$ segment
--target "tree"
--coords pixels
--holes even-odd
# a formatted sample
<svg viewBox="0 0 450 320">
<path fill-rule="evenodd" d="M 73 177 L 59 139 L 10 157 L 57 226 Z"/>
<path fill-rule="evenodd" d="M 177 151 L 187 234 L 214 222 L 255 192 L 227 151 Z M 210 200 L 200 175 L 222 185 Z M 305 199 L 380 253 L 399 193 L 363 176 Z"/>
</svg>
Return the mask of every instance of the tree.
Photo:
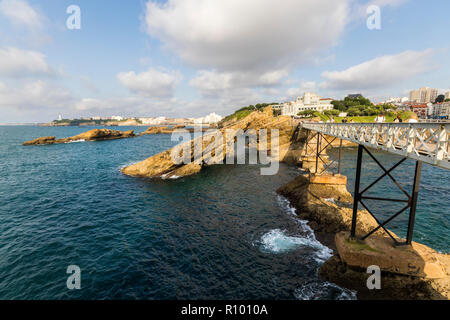
<svg viewBox="0 0 450 320">
<path fill-rule="evenodd" d="M 445 98 L 445 96 L 441 94 L 442 95 L 440 95 L 436 98 L 435 103 L 440 103 L 444 102 Z"/>
<path fill-rule="evenodd" d="M 315 111 L 311 110 L 305 110 L 300 112 L 299 111 L 298 116 L 307 117 L 314 117 L 315 115 Z"/>
</svg>

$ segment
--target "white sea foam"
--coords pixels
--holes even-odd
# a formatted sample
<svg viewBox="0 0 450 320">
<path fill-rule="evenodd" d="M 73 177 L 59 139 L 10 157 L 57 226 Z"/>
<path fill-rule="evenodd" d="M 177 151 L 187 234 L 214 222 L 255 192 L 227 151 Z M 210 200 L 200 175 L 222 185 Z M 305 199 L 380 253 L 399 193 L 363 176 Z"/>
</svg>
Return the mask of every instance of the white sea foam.
<svg viewBox="0 0 450 320">
<path fill-rule="evenodd" d="M 72 143 L 85 142 L 85 139 L 80 139 L 78 140 L 74 140 L 67 142 L 64 143 L 66 144 Z"/>
<path fill-rule="evenodd" d="M 290 245 L 288 250 L 298 248 L 300 244 L 316 249 L 315 254 L 315 259 L 318 263 L 322 263 L 331 257 L 333 252 L 331 249 L 325 246 L 316 239 L 314 232 L 308 225 L 308 221 L 299 219 L 297 216 L 296 209 L 290 205 L 289 200 L 279 195 L 277 197 L 277 201 L 281 208 L 297 222 L 302 233 L 302 235 L 298 235 L 289 238 L 299 239 L 300 240 L 284 239 L 288 242 L 291 241 L 294 245 Z M 283 239 L 280 238 L 278 242 L 283 243 Z"/>
<path fill-rule="evenodd" d="M 315 245 L 309 239 L 301 237 L 291 236 L 287 235 L 286 230 L 275 229 L 268 232 L 262 236 L 261 241 L 262 248 L 266 251 L 269 251 L 275 253 L 280 253 L 292 250 L 301 247 L 309 247 Z"/>
<path fill-rule="evenodd" d="M 357 300 L 356 292 L 348 289 L 342 288 L 332 283 L 328 282 L 308 282 L 303 284 L 295 290 L 294 295 L 295 298 L 301 300 L 328 300 L 332 299 L 339 300 Z"/>
</svg>

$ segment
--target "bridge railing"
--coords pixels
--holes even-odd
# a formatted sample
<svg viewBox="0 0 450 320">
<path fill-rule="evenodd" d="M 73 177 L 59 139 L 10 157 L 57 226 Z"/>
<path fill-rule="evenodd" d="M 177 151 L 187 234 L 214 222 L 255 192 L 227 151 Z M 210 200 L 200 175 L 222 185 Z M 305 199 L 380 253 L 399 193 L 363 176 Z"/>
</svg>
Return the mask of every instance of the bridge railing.
<svg viewBox="0 0 450 320">
<path fill-rule="evenodd" d="M 450 123 L 341 123 L 337 124 L 323 123 L 301 123 L 303 128 L 315 131 L 366 146 L 372 148 L 385 151 L 424 162 L 441 168 L 450 169 L 450 154 L 449 149 L 450 127 Z"/>
</svg>

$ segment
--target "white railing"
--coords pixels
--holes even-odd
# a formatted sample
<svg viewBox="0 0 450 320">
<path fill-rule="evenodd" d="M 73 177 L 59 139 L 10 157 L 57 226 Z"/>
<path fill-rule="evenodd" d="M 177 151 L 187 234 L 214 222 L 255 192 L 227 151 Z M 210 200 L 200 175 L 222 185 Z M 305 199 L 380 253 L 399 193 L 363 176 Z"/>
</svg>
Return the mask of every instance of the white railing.
<svg viewBox="0 0 450 320">
<path fill-rule="evenodd" d="M 450 169 L 449 137 L 450 135 L 450 123 L 347 123 L 343 124 L 315 123 L 303 123 L 301 126 L 306 129 L 320 132 L 324 134 L 336 137 L 372 148 L 385 151 L 424 162 L 441 168 Z"/>
</svg>

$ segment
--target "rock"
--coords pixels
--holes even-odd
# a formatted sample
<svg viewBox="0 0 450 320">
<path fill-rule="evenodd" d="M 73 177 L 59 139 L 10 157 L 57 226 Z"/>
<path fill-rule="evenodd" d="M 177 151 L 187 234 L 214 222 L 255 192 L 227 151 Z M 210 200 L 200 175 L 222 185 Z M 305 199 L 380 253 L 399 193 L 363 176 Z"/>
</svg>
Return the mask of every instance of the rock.
<svg viewBox="0 0 450 320">
<path fill-rule="evenodd" d="M 54 144 L 55 142 L 55 138 L 54 136 L 50 136 L 48 137 L 42 137 L 32 140 L 28 141 L 23 143 L 24 146 L 33 145 L 39 145 L 50 144 Z"/>
<path fill-rule="evenodd" d="M 427 279 L 396 274 L 383 271 L 381 273 L 381 290 L 369 290 L 367 287 L 367 280 L 370 275 L 364 269 L 352 267 L 344 263 L 338 255 L 334 255 L 319 268 L 319 277 L 325 281 L 332 282 L 342 287 L 348 288 L 357 291 L 357 298 L 363 300 L 373 300 L 377 299 L 384 300 L 446 300 L 450 299 L 450 269 L 450 255 L 446 254 L 438 254 L 438 259 L 442 261 L 448 261 L 444 264 L 448 275 L 441 279 Z"/>
<path fill-rule="evenodd" d="M 161 134 L 170 134 L 172 133 L 174 129 L 168 129 L 170 128 L 166 126 L 164 127 L 148 127 L 145 131 L 140 134 L 140 136 L 144 135 Z"/>
<path fill-rule="evenodd" d="M 67 138 L 61 139 L 55 139 L 55 137 L 43 137 L 39 138 L 29 141 L 23 143 L 24 146 L 34 145 L 51 144 L 67 143 L 75 141 L 97 141 L 117 139 L 128 138 L 136 136 L 132 130 L 126 131 L 122 131 L 106 129 L 94 129 L 78 135 Z"/>
<path fill-rule="evenodd" d="M 335 235 L 335 241 L 338 253 L 342 261 L 352 267 L 367 269 L 368 266 L 375 265 L 379 266 L 382 271 L 399 274 L 430 279 L 440 279 L 446 277 L 446 273 L 445 268 L 439 259 L 436 251 L 422 244 L 415 242 L 410 246 L 395 246 L 392 240 L 388 238 L 376 236 L 372 236 L 363 241 L 349 239 L 350 232 L 341 232 Z"/>
<path fill-rule="evenodd" d="M 167 174 L 174 174 L 174 169 L 177 176 L 186 176 L 198 173 L 202 167 L 216 164 L 222 162 L 230 148 L 226 146 L 234 142 L 234 136 L 227 136 L 227 129 L 237 130 L 241 129 L 245 131 L 253 128 L 258 134 L 260 129 L 267 129 L 268 132 L 267 151 L 273 157 L 277 156 L 272 153 L 270 135 L 272 129 L 277 129 L 279 132 L 279 147 L 278 160 L 290 163 L 297 163 L 304 144 L 304 136 L 292 126 L 290 117 L 284 116 L 274 117 L 273 112 L 271 107 L 267 107 L 262 111 L 254 111 L 246 117 L 238 121 L 228 123 L 227 126 L 220 129 L 223 139 L 218 145 L 219 154 L 213 156 L 205 151 L 212 150 L 214 146 L 214 139 L 203 139 L 199 138 L 185 143 L 193 155 L 194 144 L 201 144 L 202 148 L 203 154 L 199 159 L 193 159 L 192 155 L 190 160 L 195 160 L 195 164 L 178 165 L 173 162 L 172 157 L 172 151 L 179 152 L 174 148 L 179 148 L 179 146 L 156 155 L 136 164 L 123 168 L 122 171 L 125 175 L 144 177 L 166 177 Z M 257 147 L 260 148 L 259 141 Z"/>
<path fill-rule="evenodd" d="M 289 199 L 291 203 L 301 215 L 302 219 L 316 222 L 319 227 L 317 230 L 335 233 L 342 231 L 351 229 L 352 212 L 351 205 L 353 201 L 351 194 L 347 191 L 344 178 L 340 176 L 317 177 L 312 175 L 312 180 L 321 183 L 312 183 L 310 179 L 310 175 L 306 174 L 297 177 L 277 190 L 278 193 Z M 366 210 L 359 210 L 357 229 L 358 233 L 368 232 L 377 226 L 376 222 Z M 323 184 L 327 180 L 336 184 Z M 347 203 L 347 207 L 338 206 L 342 203 Z"/>
</svg>

